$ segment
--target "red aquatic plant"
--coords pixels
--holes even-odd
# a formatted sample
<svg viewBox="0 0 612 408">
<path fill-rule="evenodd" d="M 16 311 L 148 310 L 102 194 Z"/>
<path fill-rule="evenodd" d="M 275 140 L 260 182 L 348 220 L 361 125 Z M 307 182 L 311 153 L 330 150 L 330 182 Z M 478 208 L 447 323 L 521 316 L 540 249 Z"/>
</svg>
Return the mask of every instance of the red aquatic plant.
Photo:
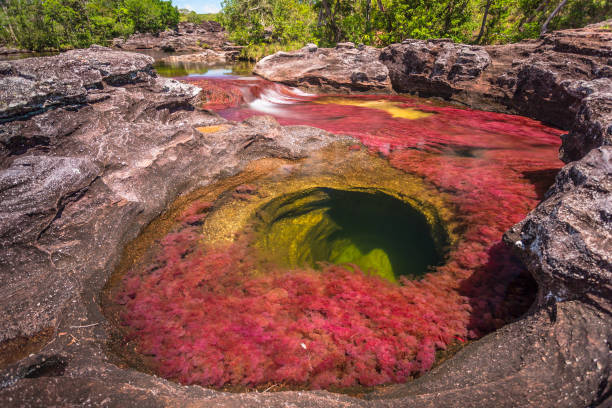
<svg viewBox="0 0 612 408">
<path fill-rule="evenodd" d="M 133 271 L 125 277 L 122 290 L 116 300 L 125 306 L 122 320 L 130 329 L 130 335 L 138 341 L 140 352 L 154 356 L 161 374 L 185 383 L 221 386 L 228 384 L 256 385 L 272 381 L 293 384 L 307 384 L 311 387 L 370 385 L 406 381 L 411 375 L 431 368 L 436 348 L 443 348 L 457 337 L 464 338 L 467 333 L 463 324 L 468 314 L 468 306 L 457 299 L 449 303 L 448 295 L 428 284 L 408 281 L 399 286 L 363 273 L 354 265 L 352 270 L 329 264 L 321 271 L 306 269 L 284 271 L 273 267 L 264 275 L 254 273 L 252 253 L 242 241 L 222 249 L 206 251 L 199 247 L 197 228 L 188 227 L 169 235 L 162 241 L 154 265 Z"/>
<path fill-rule="evenodd" d="M 254 267 L 257 258 L 244 240 L 225 248 L 205 250 L 198 245 L 199 224 L 211 203 L 196 203 L 181 216 L 181 226 L 165 237 L 156 250 L 155 263 L 131 270 L 124 278 L 117 301 L 124 305 L 123 322 L 143 353 L 152 356 L 161 375 L 188 383 L 221 386 L 227 384 L 253 385 L 274 382 L 305 385 L 314 388 L 400 382 L 433 366 L 435 351 L 457 341 L 478 337 L 505 324 L 528 306 L 529 298 L 512 284 L 526 272 L 500 242 L 501 234 L 537 205 L 539 192 L 532 180 L 534 174 L 552 173 L 561 166 L 556 154 L 560 132 L 526 118 L 436 105 L 397 95 L 386 98 L 407 108 L 430 112 L 431 116 L 415 120 L 395 118 L 385 111 L 357 106 L 306 103 L 314 97 L 305 97 L 302 104 L 279 104 L 274 111 L 281 124 L 306 124 L 357 137 L 366 147 L 387 157 L 394 167 L 419 176 L 452 198 L 461 228 L 461 239 L 449 252 L 446 263 L 417 281 L 403 279 L 397 286 L 353 268 L 327 264 L 320 272 L 309 269 L 283 270 L 272 265 Z M 265 93 L 265 82 L 245 86 L 232 79 L 225 84 L 217 79 L 210 92 L 223 88 L 236 98 L 220 97 L 219 109 L 257 98 Z M 251 105 L 220 110 L 227 119 L 243 119 L 258 112 Z M 233 193 L 246 200 L 256 191 L 254 186 L 241 186 Z M 381 98 L 367 95 L 359 100 Z"/>
</svg>

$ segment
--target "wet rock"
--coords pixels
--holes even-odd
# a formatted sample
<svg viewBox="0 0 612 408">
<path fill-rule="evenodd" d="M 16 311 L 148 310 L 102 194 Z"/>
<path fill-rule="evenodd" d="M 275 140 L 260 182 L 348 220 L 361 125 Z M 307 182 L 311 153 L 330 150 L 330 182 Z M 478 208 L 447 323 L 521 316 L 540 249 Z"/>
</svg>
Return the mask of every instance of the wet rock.
<svg viewBox="0 0 612 408">
<path fill-rule="evenodd" d="M 140 50 L 152 50 L 170 52 L 198 52 L 208 48 L 213 49 L 220 49 L 227 44 L 227 33 L 220 24 L 214 21 L 205 21 L 199 24 L 185 22 L 181 22 L 176 29 L 170 29 L 157 34 L 147 33 L 138 33 L 131 36 L 127 39 L 118 38 L 113 40 L 113 47 L 129 51 Z"/>
<path fill-rule="evenodd" d="M 388 93 L 392 91 L 388 69 L 379 60 L 380 50 L 370 47 L 355 48 L 354 43 L 340 43 L 335 49 L 325 48 L 319 48 L 310 44 L 299 50 L 290 52 L 278 52 L 259 61 L 254 68 L 254 73 L 266 79 L 309 90 L 320 90 L 324 92 L 367 92 L 371 93 L 382 92 Z"/>
</svg>

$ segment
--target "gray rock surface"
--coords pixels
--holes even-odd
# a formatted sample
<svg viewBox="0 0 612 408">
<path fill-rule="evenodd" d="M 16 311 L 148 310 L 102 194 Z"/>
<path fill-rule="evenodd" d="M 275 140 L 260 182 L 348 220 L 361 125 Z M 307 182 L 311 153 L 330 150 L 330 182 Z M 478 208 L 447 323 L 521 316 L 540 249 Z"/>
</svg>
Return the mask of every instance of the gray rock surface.
<svg viewBox="0 0 612 408">
<path fill-rule="evenodd" d="M 483 47 L 455 44 L 449 40 L 432 40 L 428 41 L 416 40 L 407 40 L 399 44 L 393 44 L 383 50 L 379 59 L 388 67 L 394 89 L 399 92 L 407 92 L 418 93 L 424 96 L 431 95 L 449 97 L 462 88 L 457 83 L 474 80 L 480 77 L 485 69 L 491 64 L 491 58 Z"/>
<path fill-rule="evenodd" d="M 517 248 L 529 269 L 537 280 L 540 288 L 540 304 L 547 304 L 576 299 L 586 300 L 611 313 L 612 309 L 610 303 L 612 299 L 612 146 L 603 146 L 592 150 L 582 160 L 568 164 L 557 175 L 555 183 L 546 194 L 545 200 L 520 223 L 515 226 L 506 235 L 506 241 Z"/>
<path fill-rule="evenodd" d="M 583 157 L 594 148 L 601 146 L 612 146 L 612 80 L 606 78 L 587 82 L 581 81 L 574 84 L 576 91 L 584 95 L 582 99 L 575 119 L 568 134 L 563 136 L 563 143 L 560 156 L 566 163 L 574 159 Z"/>
<path fill-rule="evenodd" d="M 388 68 L 379 61 L 380 50 L 372 47 L 362 46 L 357 48 L 351 43 L 341 43 L 335 48 L 318 48 L 315 44 L 310 44 L 297 51 L 287 52 L 279 52 L 264 58 L 257 63 L 254 69 L 254 73 L 268 80 L 302 88 L 308 90 L 316 90 L 326 92 L 336 92 L 347 93 L 351 92 L 388 93 L 392 91 Z"/>
</svg>

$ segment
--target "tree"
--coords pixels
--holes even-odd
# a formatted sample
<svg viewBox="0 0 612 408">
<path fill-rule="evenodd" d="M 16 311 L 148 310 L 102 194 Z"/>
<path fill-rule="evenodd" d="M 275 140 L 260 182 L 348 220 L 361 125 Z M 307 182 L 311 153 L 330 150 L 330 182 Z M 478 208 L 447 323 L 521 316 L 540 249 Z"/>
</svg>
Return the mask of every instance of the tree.
<svg viewBox="0 0 612 408">
<path fill-rule="evenodd" d="M 480 43 L 484 33 L 487 19 L 492 0 L 487 0 L 485 7 L 484 13 L 480 30 L 479 34 L 476 40 L 476 44 Z"/>
<path fill-rule="evenodd" d="M 114 37 L 131 35 L 136 29 L 143 32 L 154 32 L 177 25 L 179 19 L 178 12 L 169 1 L 153 0 L 0 0 L 0 42 L 25 49 L 39 51 L 86 47 L 94 43 L 105 44 Z"/>
<path fill-rule="evenodd" d="M 559 4 L 549 16 L 544 23 L 541 30 L 540 35 L 544 35 L 547 32 L 548 26 L 551 21 L 559 12 L 566 4 L 568 0 L 562 0 Z"/>
</svg>

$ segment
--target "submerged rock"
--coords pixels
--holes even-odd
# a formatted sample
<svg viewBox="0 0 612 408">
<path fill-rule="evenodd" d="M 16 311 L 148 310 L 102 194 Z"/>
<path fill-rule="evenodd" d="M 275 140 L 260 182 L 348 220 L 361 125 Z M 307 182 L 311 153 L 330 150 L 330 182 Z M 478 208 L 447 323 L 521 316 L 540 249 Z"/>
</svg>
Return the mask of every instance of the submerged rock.
<svg viewBox="0 0 612 408">
<path fill-rule="evenodd" d="M 253 70 L 255 74 L 269 80 L 307 89 L 320 90 L 324 92 L 341 92 L 345 93 L 354 92 L 392 92 L 388 68 L 379 61 L 380 50 L 372 47 L 362 46 L 357 48 L 351 43 L 340 43 L 333 49 L 317 47 L 312 43 L 297 51 L 289 52 L 278 52 L 259 61 Z"/>
</svg>

